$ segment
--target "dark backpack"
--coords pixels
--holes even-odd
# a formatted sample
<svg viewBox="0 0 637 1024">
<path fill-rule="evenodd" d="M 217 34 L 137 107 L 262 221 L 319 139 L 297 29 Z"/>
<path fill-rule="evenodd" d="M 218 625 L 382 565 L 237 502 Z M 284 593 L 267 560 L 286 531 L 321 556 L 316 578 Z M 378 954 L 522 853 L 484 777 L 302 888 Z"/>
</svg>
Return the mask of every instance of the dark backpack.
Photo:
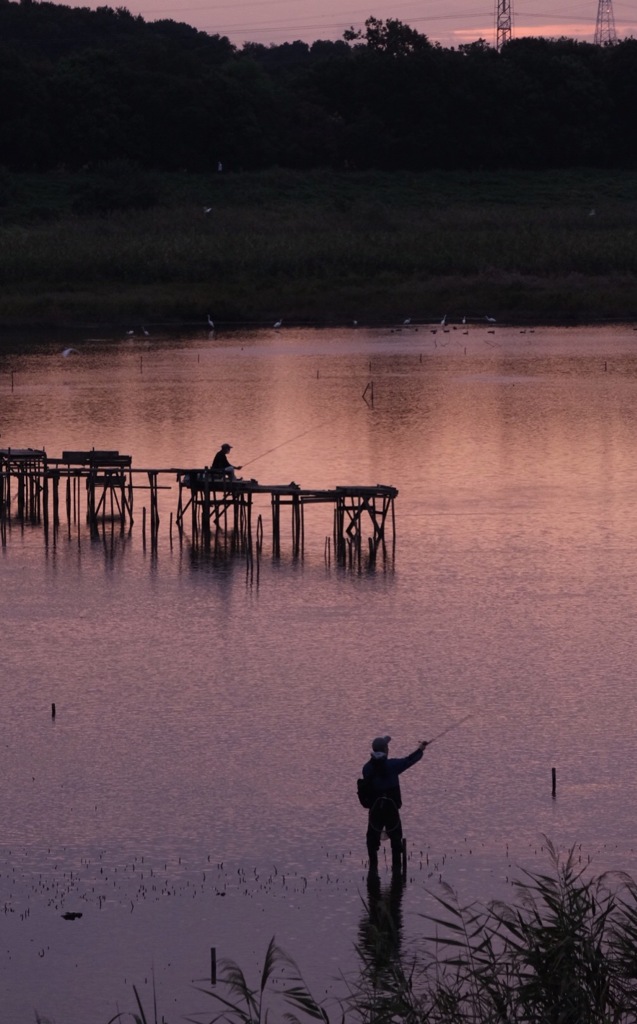
<svg viewBox="0 0 637 1024">
<path fill-rule="evenodd" d="M 357 780 L 357 793 L 360 804 L 366 809 L 370 809 L 373 805 L 376 799 L 376 793 L 374 783 L 372 778 L 366 778 L 362 777 Z"/>
</svg>

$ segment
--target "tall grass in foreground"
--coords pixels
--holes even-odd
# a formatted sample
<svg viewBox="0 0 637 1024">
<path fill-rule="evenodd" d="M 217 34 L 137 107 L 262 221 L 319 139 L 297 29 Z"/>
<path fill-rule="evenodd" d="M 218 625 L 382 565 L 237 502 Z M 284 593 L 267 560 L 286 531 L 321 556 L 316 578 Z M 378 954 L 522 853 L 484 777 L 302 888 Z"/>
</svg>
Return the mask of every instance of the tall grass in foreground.
<svg viewBox="0 0 637 1024">
<path fill-rule="evenodd" d="M 379 987 L 369 986 L 371 963 L 366 961 L 352 1006 L 360 1019 L 381 1024 L 393 1020 L 437 1024 L 502 1024 L 515 1021 L 537 1024 L 629 1024 L 637 1019 L 637 884 L 627 876 L 615 876 L 613 885 L 609 876 L 587 877 L 587 867 L 580 864 L 573 848 L 563 860 L 548 843 L 553 874 L 525 872 L 523 879 L 514 883 L 516 898 L 512 904 L 498 902 L 461 908 L 451 890 L 437 899 L 440 913 L 424 917 L 426 932 L 407 965 L 403 959 L 388 968 Z"/>
<path fill-rule="evenodd" d="M 514 883 L 515 897 L 511 904 L 500 902 L 462 907 L 450 888 L 437 898 L 437 913 L 423 916 L 424 935 L 402 954 L 389 911 L 386 920 L 376 918 L 376 940 L 359 948 L 362 966 L 358 977 L 349 980 L 349 996 L 331 1001 L 335 1009 L 315 999 L 306 986 L 294 961 L 271 941 L 257 987 L 252 987 L 238 964 L 225 960 L 221 973 L 222 991 L 204 990 L 213 1000 L 212 1012 L 187 1019 L 196 1024 L 224 1021 L 230 1024 L 265 1024 L 266 1020 L 298 1022 L 360 1022 L 364 1024 L 566 1024 L 633 1024 L 637 1019 L 637 884 L 626 874 L 592 876 L 573 848 L 564 858 L 548 843 L 551 873 L 524 872 L 522 879 Z M 132 1015 L 137 1024 L 150 1024 L 139 1003 L 140 1015 Z"/>
</svg>

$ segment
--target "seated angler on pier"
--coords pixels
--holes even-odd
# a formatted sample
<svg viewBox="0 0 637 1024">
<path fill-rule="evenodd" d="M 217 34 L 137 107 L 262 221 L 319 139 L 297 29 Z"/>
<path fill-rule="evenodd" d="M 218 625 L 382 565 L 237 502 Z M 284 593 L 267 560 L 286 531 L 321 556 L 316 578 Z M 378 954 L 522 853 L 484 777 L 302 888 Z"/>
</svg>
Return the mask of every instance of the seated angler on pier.
<svg viewBox="0 0 637 1024">
<path fill-rule="evenodd" d="M 242 466 L 233 466 L 228 459 L 228 453 L 232 447 L 229 443 L 224 443 L 214 457 L 211 466 L 212 473 L 217 476 L 232 480 L 241 480 L 242 478 L 235 475 L 235 470 L 240 470 Z"/>
</svg>

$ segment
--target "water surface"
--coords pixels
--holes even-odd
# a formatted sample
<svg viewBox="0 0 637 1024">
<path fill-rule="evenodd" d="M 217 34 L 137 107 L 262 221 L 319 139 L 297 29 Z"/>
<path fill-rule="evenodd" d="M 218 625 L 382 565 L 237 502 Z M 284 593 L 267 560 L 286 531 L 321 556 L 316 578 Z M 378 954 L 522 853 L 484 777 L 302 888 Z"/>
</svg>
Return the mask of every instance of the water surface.
<svg viewBox="0 0 637 1024">
<path fill-rule="evenodd" d="M 389 731 L 397 756 L 471 712 L 472 718 L 439 740 L 403 781 L 410 879 L 402 901 L 405 934 L 416 934 L 439 878 L 456 886 L 464 900 L 504 894 L 523 867 L 546 867 L 543 833 L 564 850 L 578 843 L 597 869 L 637 869 L 631 808 L 636 796 L 634 681 L 637 338 L 632 328 L 525 331 L 487 326 L 453 330 L 295 331 L 71 340 L 80 354 L 63 358 L 64 341 L 43 337 L 0 354 L 0 443 L 45 448 L 49 456 L 92 446 L 131 454 L 136 467 L 204 466 L 225 440 L 248 477 L 306 487 L 383 483 L 397 486 L 396 545 L 375 566 L 343 567 L 325 554 L 332 527 L 329 505 L 306 510 L 304 557 L 294 560 L 286 522 L 280 559 L 272 558 L 269 504 L 261 498 L 265 548 L 251 568 L 240 554 L 203 552 L 168 527 L 178 497 L 175 488 L 162 492 L 158 551 L 143 541 L 140 518 L 147 492 L 135 491 L 136 519 L 131 534 L 108 530 L 92 541 L 84 523 L 68 532 L 65 517 L 53 544 L 40 527 L 11 522 L 1 559 L 3 835 L 0 844 L 3 914 L 2 998 L 9 1020 L 32 1020 L 34 1008 L 61 1024 L 107 1021 L 117 1009 L 134 1009 L 133 983 L 148 997 L 154 971 L 161 1011 L 170 1019 L 209 1008 L 191 982 L 207 977 L 210 947 L 255 971 L 271 935 L 296 956 L 320 996 L 339 970 L 356 966 L 354 945 L 365 922 L 365 813 L 355 801 L 355 780 L 375 734 Z M 551 767 L 557 768 L 557 799 L 551 797 Z M 84 915 L 71 923 L 60 916 L 71 909 Z"/>
</svg>

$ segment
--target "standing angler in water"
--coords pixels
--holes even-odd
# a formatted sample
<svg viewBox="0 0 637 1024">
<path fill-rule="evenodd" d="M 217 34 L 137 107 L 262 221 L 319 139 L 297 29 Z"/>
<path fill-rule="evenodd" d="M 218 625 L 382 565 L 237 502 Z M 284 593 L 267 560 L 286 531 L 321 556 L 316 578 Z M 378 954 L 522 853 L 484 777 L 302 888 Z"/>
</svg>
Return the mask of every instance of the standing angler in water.
<svg viewBox="0 0 637 1024">
<path fill-rule="evenodd" d="M 385 830 L 391 842 L 392 860 L 392 870 L 400 873 L 402 865 L 402 825 L 399 811 L 402 805 L 399 777 L 403 772 L 420 761 L 427 745 L 426 741 L 422 741 L 414 752 L 404 758 L 389 758 L 388 754 L 390 735 L 373 739 L 370 759 L 363 767 L 362 774 L 371 792 L 366 840 L 369 857 L 369 870 L 376 872 L 378 867 L 378 852 L 381 840 L 381 833 Z"/>
</svg>

